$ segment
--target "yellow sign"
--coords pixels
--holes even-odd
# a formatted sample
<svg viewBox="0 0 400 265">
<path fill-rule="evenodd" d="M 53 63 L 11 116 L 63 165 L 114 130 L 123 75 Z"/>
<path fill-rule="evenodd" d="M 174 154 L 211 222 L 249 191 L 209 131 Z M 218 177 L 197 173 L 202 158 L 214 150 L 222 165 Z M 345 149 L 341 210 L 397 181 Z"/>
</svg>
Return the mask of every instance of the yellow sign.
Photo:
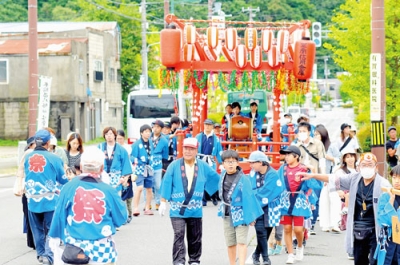
<svg viewBox="0 0 400 265">
<path fill-rule="evenodd" d="M 383 146 L 385 145 L 384 130 L 384 126 L 383 121 L 371 121 L 371 145 L 372 147 Z"/>
</svg>

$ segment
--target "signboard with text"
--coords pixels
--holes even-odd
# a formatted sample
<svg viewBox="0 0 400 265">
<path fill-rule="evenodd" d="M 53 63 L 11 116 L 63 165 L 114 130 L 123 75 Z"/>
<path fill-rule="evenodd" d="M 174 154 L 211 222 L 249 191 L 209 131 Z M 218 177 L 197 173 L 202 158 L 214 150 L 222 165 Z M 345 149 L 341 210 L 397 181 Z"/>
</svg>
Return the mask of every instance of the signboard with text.
<svg viewBox="0 0 400 265">
<path fill-rule="evenodd" d="M 381 54 L 379 53 L 372 53 L 370 56 L 370 120 L 373 121 L 377 121 L 381 120 Z"/>
<path fill-rule="evenodd" d="M 37 125 L 37 129 L 40 129 L 44 127 L 48 127 L 49 122 L 50 106 L 50 91 L 52 78 L 50 77 L 40 76 L 39 81 L 39 91 L 38 110 Z"/>
</svg>

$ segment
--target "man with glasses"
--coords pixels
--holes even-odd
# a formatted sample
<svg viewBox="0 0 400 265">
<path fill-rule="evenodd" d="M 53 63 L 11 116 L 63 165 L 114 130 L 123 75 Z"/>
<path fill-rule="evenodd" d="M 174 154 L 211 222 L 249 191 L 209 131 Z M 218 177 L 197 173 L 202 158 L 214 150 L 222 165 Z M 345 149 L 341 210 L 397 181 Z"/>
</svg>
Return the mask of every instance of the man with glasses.
<svg viewBox="0 0 400 265">
<path fill-rule="evenodd" d="M 187 231 L 188 253 L 190 265 L 199 265 L 200 261 L 202 246 L 202 200 L 205 190 L 210 194 L 214 194 L 218 189 L 218 183 L 220 178 L 217 172 L 210 167 L 206 162 L 196 158 L 197 154 L 198 142 L 196 138 L 186 138 L 183 142 L 183 158 L 173 161 L 168 168 L 162 181 L 161 190 L 161 201 L 159 209 L 159 215 L 164 216 L 166 209 L 166 201 L 170 202 L 170 215 L 172 226 L 174 231 L 173 258 L 173 265 L 184 265 L 186 253 L 185 238 L 185 230 Z"/>
<path fill-rule="evenodd" d="M 342 190 L 349 190 L 350 198 L 349 197 L 348 214 L 346 236 L 346 249 L 347 253 L 354 253 L 354 265 L 376 264 L 374 257 L 380 227 L 377 222 L 378 204 L 378 200 L 382 192 L 381 187 L 391 187 L 390 183 L 384 178 L 378 174 L 377 159 L 375 155 L 371 153 L 365 153 L 360 157 L 359 172 L 352 173 L 338 177 L 333 174 L 316 174 L 298 173 L 298 176 L 301 176 L 303 181 L 313 178 L 329 183 L 330 187 Z"/>
<path fill-rule="evenodd" d="M 248 177 L 243 173 L 242 169 L 238 166 L 239 156 L 237 152 L 233 150 L 227 150 L 222 153 L 222 157 L 224 170 L 221 175 L 221 179 L 219 187 L 219 193 L 221 200 L 221 207 L 219 208 L 218 215 L 223 218 L 223 222 L 225 239 L 228 250 L 229 261 L 230 265 L 236 265 L 236 253 L 239 261 L 239 265 L 244 265 L 246 260 L 247 248 L 247 238 L 249 227 L 249 225 L 254 225 L 257 218 L 263 214 L 262 210 L 255 195 L 252 191 L 251 183 Z"/>
<path fill-rule="evenodd" d="M 283 187 L 282 182 L 279 177 L 276 170 L 269 165 L 267 156 L 262 151 L 255 151 L 250 154 L 249 160 L 252 170 L 250 173 L 250 183 L 251 181 L 253 191 L 264 213 L 256 219 L 255 227 L 257 238 L 257 246 L 252 256 L 253 264 L 258 265 L 258 264 L 267 265 L 271 264 L 268 253 L 268 240 L 273 227 L 278 227 L 279 225 L 281 215 L 280 208 L 280 197 L 284 190 Z M 260 255 L 262 256 L 264 262 L 260 263 Z"/>
</svg>

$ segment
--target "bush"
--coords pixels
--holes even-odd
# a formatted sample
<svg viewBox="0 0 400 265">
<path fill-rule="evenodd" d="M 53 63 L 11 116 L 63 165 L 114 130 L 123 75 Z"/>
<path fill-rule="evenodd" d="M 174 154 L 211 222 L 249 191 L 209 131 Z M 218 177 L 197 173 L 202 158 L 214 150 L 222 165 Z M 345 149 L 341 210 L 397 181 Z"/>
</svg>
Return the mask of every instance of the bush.
<svg viewBox="0 0 400 265">
<path fill-rule="evenodd" d="M 363 152 L 370 152 L 371 150 L 371 129 L 370 124 L 365 124 L 360 127 L 359 126 L 359 130 L 356 135 L 360 146 L 362 148 Z"/>
</svg>

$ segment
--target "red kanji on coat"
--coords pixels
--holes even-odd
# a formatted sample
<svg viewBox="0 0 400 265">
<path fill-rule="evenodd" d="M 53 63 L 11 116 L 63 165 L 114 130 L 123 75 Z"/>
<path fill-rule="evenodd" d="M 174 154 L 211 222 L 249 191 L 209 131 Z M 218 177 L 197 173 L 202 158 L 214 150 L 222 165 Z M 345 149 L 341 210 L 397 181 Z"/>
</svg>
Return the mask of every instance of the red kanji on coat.
<svg viewBox="0 0 400 265">
<path fill-rule="evenodd" d="M 103 192 L 97 189 L 91 189 L 87 190 L 81 187 L 79 187 L 76 191 L 74 198 L 74 204 L 72 209 L 75 214 L 73 218 L 75 222 L 82 222 L 84 221 L 88 223 L 92 223 L 93 222 L 97 224 L 102 221 L 106 211 L 105 206 L 105 202 L 104 200 L 105 196 Z"/>
<path fill-rule="evenodd" d="M 34 154 L 34 155 L 30 157 L 28 162 L 29 164 L 29 170 L 34 172 L 37 173 L 42 173 L 44 172 L 44 168 L 46 165 L 46 160 L 43 155 L 38 154 Z"/>
</svg>

